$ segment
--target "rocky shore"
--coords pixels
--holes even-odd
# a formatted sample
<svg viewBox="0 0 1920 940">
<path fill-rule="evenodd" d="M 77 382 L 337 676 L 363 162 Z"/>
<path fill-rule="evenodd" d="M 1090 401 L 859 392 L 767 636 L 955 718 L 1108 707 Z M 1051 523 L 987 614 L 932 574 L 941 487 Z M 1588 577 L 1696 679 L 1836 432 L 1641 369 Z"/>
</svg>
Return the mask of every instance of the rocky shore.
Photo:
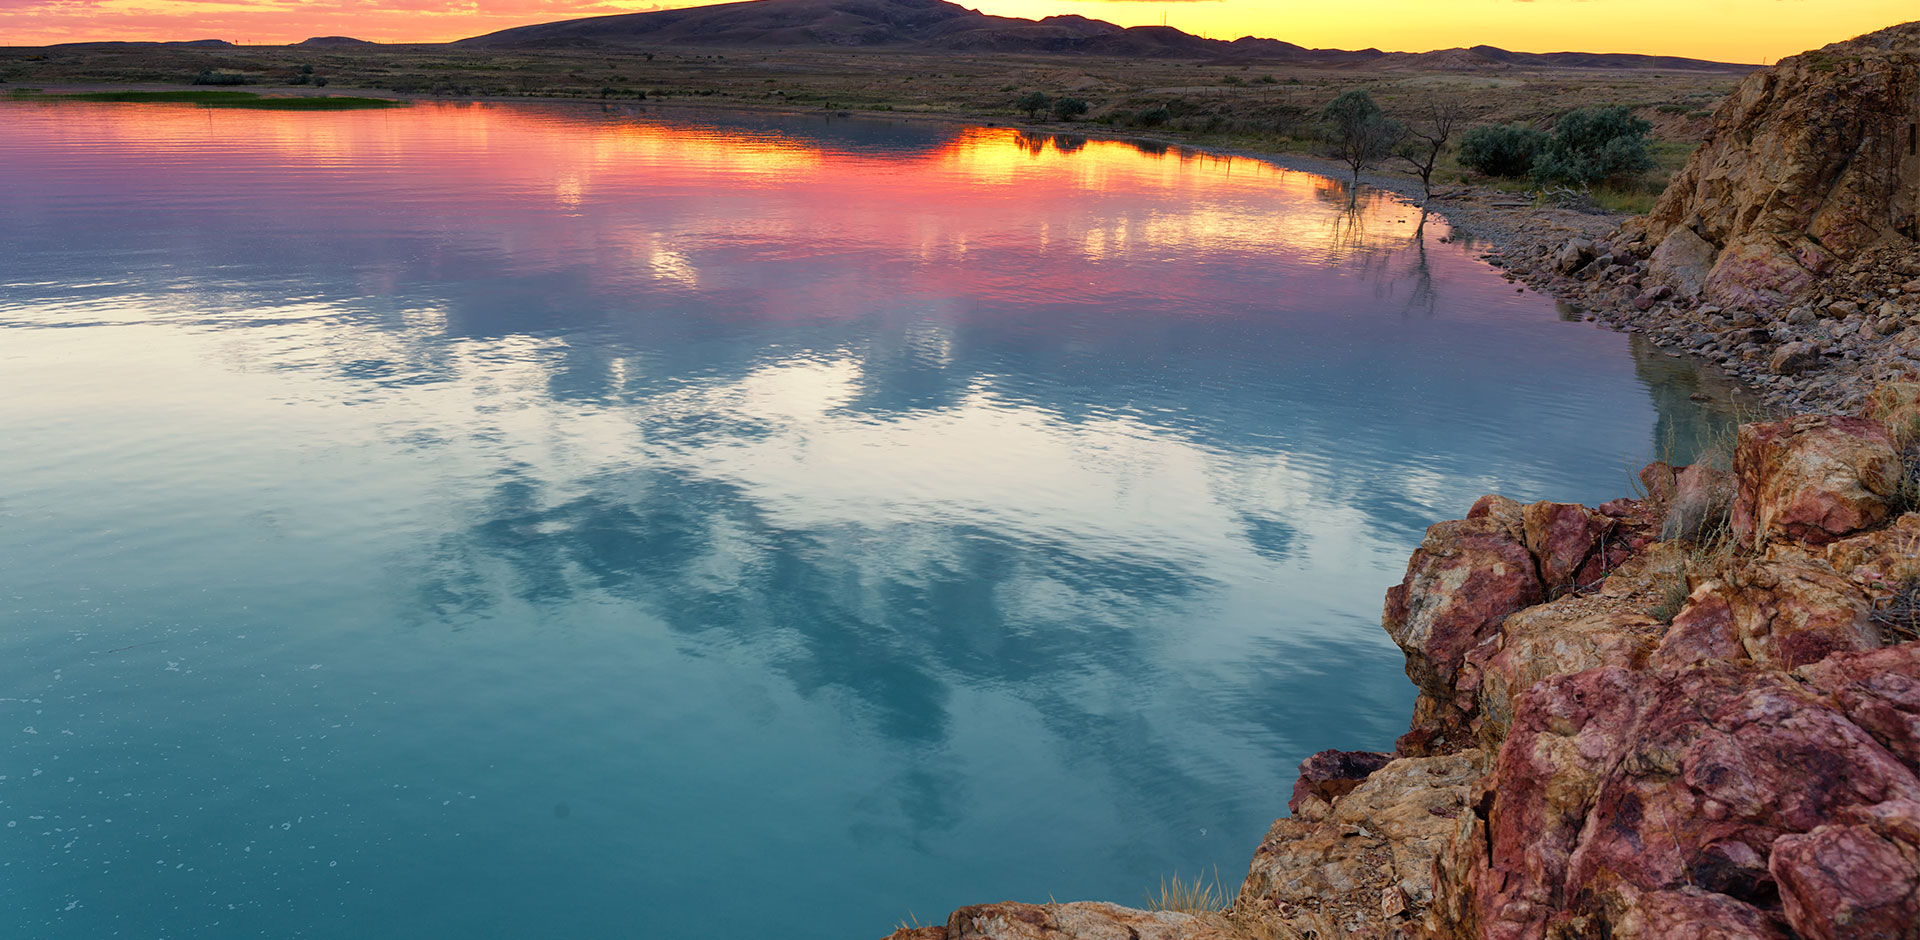
<svg viewBox="0 0 1920 940">
<path fill-rule="evenodd" d="M 1327 751 L 1305 760 L 1287 807 L 1256 851 L 1229 911 L 1139 911 L 1102 903 L 980 905 L 955 911 L 944 925 L 898 930 L 892 940 L 1219 940 L 1295 938 L 1822 940 L 1920 937 L 1920 377 L 1920 23 L 1799 55 L 1747 80 L 1715 118 L 1715 130 L 1648 216 L 1614 229 L 1605 218 L 1532 214 L 1494 234 L 1510 215 L 1445 206 L 1458 231 L 1495 235 L 1492 256 L 1514 278 L 1583 306 L 1594 318 L 1715 361 L 1755 384 L 1788 418 L 1742 425 L 1725 465 L 1647 466 L 1643 495 L 1594 507 L 1483 496 L 1463 518 L 1431 526 L 1382 613 L 1419 693 L 1409 729 L 1391 754 Z"/>
<path fill-rule="evenodd" d="M 1794 57 L 1748 77 L 1719 111 L 1704 142 L 1648 215 L 1606 231 L 1602 224 L 1571 232 L 1549 220 L 1503 231 L 1489 259 L 1529 285 L 1576 303 L 1598 319 L 1716 363 L 1755 386 L 1768 402 L 1788 411 L 1859 407 L 1874 384 L 1920 369 L 1920 132 L 1920 24 L 1908 24 Z"/>
</svg>

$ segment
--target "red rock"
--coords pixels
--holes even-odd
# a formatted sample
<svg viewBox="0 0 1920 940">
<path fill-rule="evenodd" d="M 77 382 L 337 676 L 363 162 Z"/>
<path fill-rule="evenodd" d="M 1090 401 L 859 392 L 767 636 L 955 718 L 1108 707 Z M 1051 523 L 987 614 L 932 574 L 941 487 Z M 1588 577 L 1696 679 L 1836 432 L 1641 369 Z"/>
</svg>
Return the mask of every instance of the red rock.
<svg viewBox="0 0 1920 940">
<path fill-rule="evenodd" d="M 1633 668 L 1643 665 L 1662 633 L 1662 625 L 1648 616 L 1609 609 L 1583 610 L 1581 605 L 1565 601 L 1532 607 L 1508 617 L 1494 643 L 1477 649 L 1470 660 L 1481 674 L 1476 686 L 1477 706 L 1471 720 L 1481 746 L 1496 750 L 1507 735 L 1515 703 L 1530 687 L 1547 678 L 1606 666 Z M 1476 657 L 1480 650 L 1491 651 L 1485 658 Z"/>
<path fill-rule="evenodd" d="M 1775 538 L 1793 539 L 1820 546 L 1879 524 L 1889 515 L 1889 499 L 1894 493 L 1903 470 L 1884 427 L 1868 419 L 1825 416 L 1802 416 L 1779 422 L 1741 426 L 1733 466 L 1739 490 L 1730 515 L 1733 529 L 1742 542 L 1753 546 Z"/>
<path fill-rule="evenodd" d="M 1324 750 L 1303 760 L 1288 805 L 1289 813 L 1299 814 L 1303 800 L 1316 797 L 1330 806 L 1363 782 L 1370 774 L 1384 766 L 1393 759 L 1392 755 L 1374 752 Z"/>
<path fill-rule="evenodd" d="M 1863 826 L 1828 826 L 1818 827 L 1806 834 L 1782 836 L 1773 846 L 1771 870 L 1777 880 L 1786 917 L 1796 932 L 1807 940 L 1855 940 L 1859 938 L 1920 938 L 1920 844 Z"/>
<path fill-rule="evenodd" d="M 1604 918 L 1610 940 L 1789 940 L 1788 934 L 1773 915 L 1723 894 L 1694 886 L 1683 886 L 1670 890 L 1643 892 L 1622 884 L 1609 899 L 1614 907 Z M 1580 931 L 1584 924 L 1569 923 L 1571 936 L 1593 936 Z"/>
<path fill-rule="evenodd" d="M 1496 494 L 1487 494 L 1476 500 L 1470 508 L 1466 518 L 1470 520 L 1475 519 L 1490 518 L 1498 521 L 1518 538 L 1524 526 L 1524 506 L 1513 499 Z"/>
<path fill-rule="evenodd" d="M 1677 485 L 1677 470 L 1664 462 L 1657 461 L 1648 465 L 1641 470 L 1639 476 L 1650 500 L 1663 506 L 1671 500 Z"/>
<path fill-rule="evenodd" d="M 1704 582 L 1694 590 L 1652 658 L 1654 665 L 1672 667 L 1707 659 L 1748 660 L 1763 666 L 1790 669 L 1819 661 L 1836 652 L 1873 650 L 1882 646 L 1879 629 L 1869 620 L 1870 607 L 1866 595 L 1823 560 L 1794 551 L 1783 551 L 1761 560 L 1727 566 L 1721 578 Z"/>
<path fill-rule="evenodd" d="M 1549 590 L 1559 590 L 1586 585 L 1576 584 L 1576 577 L 1591 558 L 1602 549 L 1615 524 L 1606 516 L 1591 512 L 1582 505 L 1542 501 L 1527 505 L 1523 511 L 1524 544 L 1537 561 L 1541 583 Z"/>
<path fill-rule="evenodd" d="M 1777 840 L 1843 822 L 1899 816 L 1884 807 L 1920 797 L 1920 777 L 1813 683 L 1803 684 L 1782 673 L 1721 660 L 1679 668 L 1632 671 L 1610 667 L 1546 679 L 1522 696 L 1490 783 L 1483 857 L 1472 879 L 1443 878 L 1445 887 L 1470 892 L 1466 920 L 1487 940 L 1620 935 L 1656 936 L 1645 925 L 1662 917 L 1647 898 L 1725 920 L 1725 936 L 1766 936 L 1776 882 L 1784 896 L 1788 869 L 1769 861 Z M 1889 911 L 1867 887 L 1835 902 L 1832 890 L 1796 866 L 1810 912 Z M 1867 669 L 1889 669 L 1920 683 L 1920 658 L 1880 650 L 1826 671 L 1833 676 L 1863 678 Z M 1687 884 L 1726 900 L 1672 897 Z M 1818 857 L 1824 842 L 1816 839 L 1787 861 Z"/>
<path fill-rule="evenodd" d="M 1509 614 L 1539 602 L 1543 593 L 1533 557 L 1505 523 L 1490 515 L 1474 519 L 1443 522 L 1430 527 L 1420 548 L 1412 556 L 1404 582 L 1388 591 L 1382 623 L 1406 655 L 1408 675 L 1421 690 L 1443 705 L 1455 699 L 1454 681 L 1468 651 L 1491 635 Z"/>
<path fill-rule="evenodd" d="M 1626 224 L 1654 249 L 1650 265 L 1653 280 L 1720 305 L 1771 307 L 1801 302 L 1814 296 L 1836 263 L 1850 261 L 1887 238 L 1909 245 L 1920 204 L 1920 181 L 1907 147 L 1909 130 L 1920 114 L 1920 25 L 1909 23 L 1790 58 L 1746 76 L 1714 115 L 1712 129 L 1648 214 Z"/>
<path fill-rule="evenodd" d="M 1873 736 L 1890 753 L 1920 775 L 1920 643 L 1907 643 L 1870 652 L 1839 654 L 1795 671 L 1796 676 L 1826 695 L 1857 725 Z"/>
<path fill-rule="evenodd" d="M 1909 585 L 1920 580 L 1920 513 L 1905 513 L 1891 526 L 1831 543 L 1826 548 L 1826 558 L 1836 571 L 1860 588 L 1877 603 L 1889 602 Z"/>
</svg>

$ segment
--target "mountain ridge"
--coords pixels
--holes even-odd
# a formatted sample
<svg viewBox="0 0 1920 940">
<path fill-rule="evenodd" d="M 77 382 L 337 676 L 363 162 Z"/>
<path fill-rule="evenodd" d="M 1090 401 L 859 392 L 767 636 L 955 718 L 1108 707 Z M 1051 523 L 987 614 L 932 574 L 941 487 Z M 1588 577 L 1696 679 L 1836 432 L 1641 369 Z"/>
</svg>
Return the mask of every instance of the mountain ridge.
<svg viewBox="0 0 1920 940">
<path fill-rule="evenodd" d="M 985 14 L 945 0 L 742 0 L 730 3 L 638 13 L 609 15 L 522 26 L 451 42 L 465 48 L 516 49 L 686 45 L 743 48 L 844 48 L 991 53 L 1034 53 L 1210 59 L 1485 70 L 1516 68 L 1612 68 L 1702 71 L 1747 71 L 1760 66 L 1634 53 L 1515 52 L 1487 45 L 1413 53 L 1308 48 L 1281 40 L 1249 36 L 1230 41 L 1202 38 L 1168 26 L 1125 27 L 1072 13 L 1034 20 Z"/>
</svg>

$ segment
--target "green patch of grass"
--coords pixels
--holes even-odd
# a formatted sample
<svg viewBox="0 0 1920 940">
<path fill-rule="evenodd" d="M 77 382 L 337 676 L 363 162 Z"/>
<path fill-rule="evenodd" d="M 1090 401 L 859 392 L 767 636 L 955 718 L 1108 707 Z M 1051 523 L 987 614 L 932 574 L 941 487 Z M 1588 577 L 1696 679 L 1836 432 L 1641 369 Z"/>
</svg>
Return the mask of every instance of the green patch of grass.
<svg viewBox="0 0 1920 940">
<path fill-rule="evenodd" d="M 408 106 L 408 102 L 392 99 L 343 96 L 313 97 L 259 98 L 253 101 L 224 103 L 214 106 L 244 108 L 264 110 L 315 111 L 377 109 Z"/>
<path fill-rule="evenodd" d="M 1607 211 L 1636 214 L 1643 214 L 1650 211 L 1660 194 L 1659 190 L 1643 185 L 1624 186 L 1604 185 L 1591 190 L 1591 195 L 1595 203 Z"/>
<path fill-rule="evenodd" d="M 259 98 L 255 93 L 231 91 L 167 91 L 151 92 L 127 91 L 123 92 L 96 92 L 57 94 L 44 96 L 57 99 L 103 102 L 156 102 L 222 104 Z"/>
<path fill-rule="evenodd" d="M 310 111 L 373 109 L 406 106 L 408 102 L 391 99 L 344 96 L 290 97 L 263 97 L 252 92 L 222 91 L 95 92 L 51 95 L 25 89 L 12 91 L 11 97 L 127 103 L 192 103 L 207 107 L 236 108 L 264 110 Z"/>
</svg>

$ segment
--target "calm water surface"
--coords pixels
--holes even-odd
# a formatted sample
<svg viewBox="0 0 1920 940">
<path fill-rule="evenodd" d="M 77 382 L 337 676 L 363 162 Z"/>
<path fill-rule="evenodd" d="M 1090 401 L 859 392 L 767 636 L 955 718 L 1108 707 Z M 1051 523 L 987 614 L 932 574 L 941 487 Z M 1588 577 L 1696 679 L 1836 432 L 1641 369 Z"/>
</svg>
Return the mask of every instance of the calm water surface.
<svg viewBox="0 0 1920 940">
<path fill-rule="evenodd" d="M 1351 214 L 1333 183 L 1248 162 L 986 129 L 804 117 L 691 117 L 554 106 L 421 105 L 400 112 L 283 114 L 169 106 L 8 103 L 0 114 L 0 935 L 15 937 L 865 937 L 978 900 L 1096 898 L 1135 903 L 1164 875 L 1214 870 L 1234 884 L 1307 753 L 1330 746 L 1385 748 L 1404 726 L 1413 693 L 1376 618 L 1424 525 L 1460 515 L 1480 492 L 1597 502 L 1625 492 L 1628 464 L 1710 422 L 1688 397 L 1705 378 L 1512 288 L 1416 209 L 1375 198 Z"/>
</svg>

